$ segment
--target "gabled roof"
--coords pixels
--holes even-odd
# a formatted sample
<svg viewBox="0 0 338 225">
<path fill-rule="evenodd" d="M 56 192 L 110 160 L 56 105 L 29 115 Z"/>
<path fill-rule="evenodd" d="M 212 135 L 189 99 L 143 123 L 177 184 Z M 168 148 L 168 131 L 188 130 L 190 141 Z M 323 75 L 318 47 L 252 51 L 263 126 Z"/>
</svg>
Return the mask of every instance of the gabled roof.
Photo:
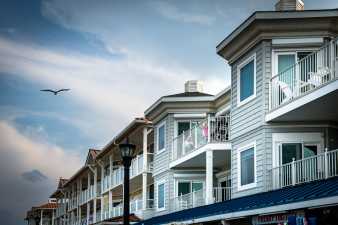
<svg viewBox="0 0 338 225">
<path fill-rule="evenodd" d="M 93 149 L 89 149 L 86 160 L 86 163 L 84 164 L 88 165 L 94 163 L 95 160 L 97 156 L 100 152 L 100 150 Z"/>
<path fill-rule="evenodd" d="M 152 124 L 153 123 L 149 120 L 145 118 L 141 117 L 137 118 L 136 118 L 131 122 L 119 133 L 107 144 L 97 156 L 97 159 L 100 159 L 116 145 L 120 143 L 124 139 L 131 133 L 140 126 L 151 126 Z"/>
<path fill-rule="evenodd" d="M 49 203 L 45 203 L 39 206 L 33 207 L 31 208 L 35 210 L 38 209 L 54 209 L 58 207 L 58 204 L 55 202 L 47 202 Z"/>
<path fill-rule="evenodd" d="M 316 201 L 312 200 L 328 199 L 332 202 L 338 203 L 338 177 L 322 180 L 285 188 L 273 191 L 266 192 L 233 199 L 231 200 L 185 210 L 151 218 L 147 220 L 142 221 L 136 224 L 145 225 L 167 224 L 175 222 L 192 221 L 196 223 L 207 221 L 211 221 L 211 218 L 226 218 L 227 215 L 230 220 L 235 213 L 242 212 L 243 216 L 247 216 L 256 215 L 259 210 L 266 212 L 267 209 L 272 207 L 285 205 L 288 209 L 292 209 L 291 206 L 292 203 L 299 203 L 307 201 L 308 203 L 304 203 L 305 207 L 315 207 Z M 317 204 L 321 206 L 325 203 L 317 201 Z M 313 205 L 308 204 L 311 200 Z M 295 210 L 298 207 L 293 206 Z"/>
</svg>

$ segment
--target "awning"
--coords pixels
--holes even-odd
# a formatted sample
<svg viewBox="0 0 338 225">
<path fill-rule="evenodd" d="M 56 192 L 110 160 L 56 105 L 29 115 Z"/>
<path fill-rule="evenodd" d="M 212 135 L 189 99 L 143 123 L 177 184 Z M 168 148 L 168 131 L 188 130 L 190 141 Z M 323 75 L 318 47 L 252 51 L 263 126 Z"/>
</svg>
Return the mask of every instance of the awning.
<svg viewBox="0 0 338 225">
<path fill-rule="evenodd" d="M 155 217 L 142 221 L 136 224 L 142 225 L 169 224 L 167 223 L 193 221 L 198 222 L 216 220 L 219 219 L 229 219 L 241 216 L 247 216 L 276 211 L 282 210 L 288 210 L 319 206 L 329 204 L 338 204 L 338 177 L 317 181 L 304 184 L 288 187 L 282 189 L 266 192 L 256 194 L 209 205 L 188 209 Z"/>
</svg>

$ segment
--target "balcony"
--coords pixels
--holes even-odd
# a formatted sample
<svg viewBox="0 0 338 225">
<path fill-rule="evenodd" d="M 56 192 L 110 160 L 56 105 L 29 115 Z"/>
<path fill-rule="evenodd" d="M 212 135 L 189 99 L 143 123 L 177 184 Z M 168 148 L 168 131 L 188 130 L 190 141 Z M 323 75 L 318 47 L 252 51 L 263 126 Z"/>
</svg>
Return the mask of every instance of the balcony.
<svg viewBox="0 0 338 225">
<path fill-rule="evenodd" d="M 205 156 L 205 149 L 222 150 L 230 150 L 232 145 L 228 142 L 229 138 L 229 131 L 230 115 L 225 115 L 227 116 L 210 117 L 205 120 L 200 122 L 195 126 L 189 130 L 185 131 L 180 135 L 174 138 L 172 142 L 172 147 L 171 162 L 170 166 L 171 168 L 175 167 L 179 165 L 183 167 L 189 167 L 200 166 L 195 164 L 202 161 Z M 224 151 L 219 151 L 219 157 L 226 157 Z M 218 156 L 216 153 L 215 157 L 217 160 Z"/>
<path fill-rule="evenodd" d="M 59 203 L 58 206 L 58 208 L 56 208 L 56 217 L 58 217 L 62 216 L 66 214 L 66 203 Z"/>
<path fill-rule="evenodd" d="M 308 55 L 290 67 L 271 78 L 270 83 L 270 111 L 266 116 L 266 121 L 314 121 L 327 120 L 338 121 L 338 110 L 336 106 L 336 101 L 338 97 L 338 39 L 334 39 L 326 44 L 318 50 Z"/>
<path fill-rule="evenodd" d="M 85 190 L 80 192 L 80 201 L 79 199 L 80 204 L 83 204 L 91 200 L 95 197 L 94 186 L 95 185 L 90 185 L 88 189 Z"/>
<path fill-rule="evenodd" d="M 310 157 L 295 161 L 294 159 L 291 163 L 284 164 L 280 166 L 273 168 L 269 172 L 271 183 L 270 189 L 279 189 L 284 187 L 291 186 L 304 183 L 318 180 L 327 179 L 338 175 L 338 149 L 331 151 L 326 151 L 323 153 Z"/>
<path fill-rule="evenodd" d="M 206 205 L 206 198 L 205 191 L 206 190 L 203 189 L 196 191 L 183 195 L 176 197 L 171 200 L 171 211 L 177 211 L 192 208 L 201 206 Z M 231 187 L 214 187 L 213 189 L 213 193 L 214 203 L 226 201 L 231 199 Z"/>
<path fill-rule="evenodd" d="M 124 175 L 124 171 L 122 166 L 121 166 L 116 169 L 113 170 L 111 176 L 104 176 L 101 186 L 103 187 L 102 189 L 102 193 L 109 191 L 109 190 L 114 188 L 123 184 Z M 152 153 L 148 153 L 148 162 L 146 171 L 143 170 L 143 159 L 144 155 L 142 154 L 139 155 L 134 158 L 131 163 L 130 170 L 130 180 L 131 180 L 144 172 L 152 172 L 153 166 L 153 155 Z"/>
</svg>

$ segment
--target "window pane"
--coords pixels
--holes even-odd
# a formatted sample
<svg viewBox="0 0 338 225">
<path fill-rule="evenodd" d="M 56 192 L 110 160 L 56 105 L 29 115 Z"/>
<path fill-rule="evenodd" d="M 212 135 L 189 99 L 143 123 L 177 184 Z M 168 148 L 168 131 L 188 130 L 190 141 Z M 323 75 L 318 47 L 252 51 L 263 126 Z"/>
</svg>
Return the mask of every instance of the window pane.
<svg viewBox="0 0 338 225">
<path fill-rule="evenodd" d="M 254 148 L 250 148 L 250 149 L 243 151 L 240 153 L 241 167 L 241 185 L 246 185 L 254 182 Z"/>
<path fill-rule="evenodd" d="M 192 190 L 193 192 L 196 191 L 203 189 L 203 183 L 201 182 L 193 182 L 192 186 Z"/>
<path fill-rule="evenodd" d="M 183 131 L 186 131 L 190 129 L 190 122 L 178 122 L 178 127 L 177 131 L 178 131 L 177 135 L 179 135 L 183 133 Z"/>
<path fill-rule="evenodd" d="M 242 68 L 240 70 L 240 101 L 242 101 L 254 94 L 254 60 L 253 60 Z"/>
<path fill-rule="evenodd" d="M 159 150 L 164 149 L 165 145 L 165 127 L 163 124 L 160 128 L 159 126 L 158 133 L 158 143 L 159 141 L 158 146 Z"/>
<path fill-rule="evenodd" d="M 159 186 L 158 184 L 158 208 L 163 208 L 164 206 L 164 199 L 165 195 L 164 192 L 165 194 L 164 189 L 164 184 L 160 184 Z"/>
<path fill-rule="evenodd" d="M 282 144 L 282 164 L 284 164 L 292 162 L 292 159 L 295 158 L 295 160 L 300 160 L 302 157 L 302 144 L 300 143 L 284 143 L 286 144 Z"/>
<path fill-rule="evenodd" d="M 179 182 L 178 185 L 178 196 L 184 195 L 190 193 L 190 182 Z"/>
<path fill-rule="evenodd" d="M 288 70 L 289 68 L 295 64 L 295 55 L 293 54 L 290 54 L 286 55 L 278 55 L 278 73 L 281 73 L 282 71 L 282 74 L 279 79 L 285 83 L 289 85 L 289 87 L 292 87 L 295 74 L 293 69 Z"/>
</svg>

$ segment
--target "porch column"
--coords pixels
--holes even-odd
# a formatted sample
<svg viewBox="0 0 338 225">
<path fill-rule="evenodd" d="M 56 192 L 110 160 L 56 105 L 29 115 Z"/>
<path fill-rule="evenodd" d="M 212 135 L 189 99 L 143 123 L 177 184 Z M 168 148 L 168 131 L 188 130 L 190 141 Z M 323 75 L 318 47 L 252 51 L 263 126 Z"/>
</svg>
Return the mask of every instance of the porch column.
<svg viewBox="0 0 338 225">
<path fill-rule="evenodd" d="M 43 210 L 41 210 L 40 215 L 40 225 L 44 224 L 43 223 Z"/>
<path fill-rule="evenodd" d="M 112 192 L 113 191 L 109 190 L 109 197 L 108 202 L 109 206 L 108 204 L 109 213 L 108 214 L 110 218 L 110 214 L 112 210 Z"/>
<path fill-rule="evenodd" d="M 79 201 L 80 199 L 80 194 L 82 190 L 82 179 L 80 179 L 79 184 L 79 189 L 77 193 L 77 198 L 78 200 L 77 204 L 78 210 L 79 212 L 78 217 L 79 225 L 81 222 L 81 217 L 82 211 L 81 213 L 82 209 L 81 211 L 81 205 Z"/>
<path fill-rule="evenodd" d="M 96 221 L 96 213 L 97 199 L 98 195 L 97 197 L 97 167 L 95 167 L 94 172 L 94 193 L 93 208 L 93 223 L 97 222 Z"/>
<path fill-rule="evenodd" d="M 206 153 L 206 200 L 206 204 L 212 204 L 213 202 L 213 151 L 211 150 L 207 150 Z"/>
<path fill-rule="evenodd" d="M 109 179 L 108 177 L 109 183 L 109 188 L 110 190 L 110 186 L 111 188 L 113 183 L 112 180 L 113 168 L 112 163 L 113 165 L 112 155 L 110 155 L 109 158 Z"/>
<path fill-rule="evenodd" d="M 103 189 L 103 185 L 104 173 L 104 167 L 102 163 L 101 168 L 101 189 Z M 100 216 L 102 222 L 103 219 L 103 212 L 104 214 L 103 205 L 104 207 L 103 200 L 103 196 L 102 196 L 100 204 L 101 204 L 101 214 Z"/>
<path fill-rule="evenodd" d="M 52 225 L 54 225 L 55 214 L 55 210 L 52 210 Z"/>
<path fill-rule="evenodd" d="M 89 220 L 90 208 L 90 202 L 87 202 L 86 207 L 87 213 L 86 211 L 86 216 L 87 224 L 89 224 Z"/>
<path fill-rule="evenodd" d="M 147 181 L 148 163 L 148 158 L 147 145 L 147 141 L 148 129 L 149 128 L 145 127 L 143 129 L 143 165 L 142 184 L 142 209 L 145 210 L 146 210 L 147 206 Z"/>
</svg>

